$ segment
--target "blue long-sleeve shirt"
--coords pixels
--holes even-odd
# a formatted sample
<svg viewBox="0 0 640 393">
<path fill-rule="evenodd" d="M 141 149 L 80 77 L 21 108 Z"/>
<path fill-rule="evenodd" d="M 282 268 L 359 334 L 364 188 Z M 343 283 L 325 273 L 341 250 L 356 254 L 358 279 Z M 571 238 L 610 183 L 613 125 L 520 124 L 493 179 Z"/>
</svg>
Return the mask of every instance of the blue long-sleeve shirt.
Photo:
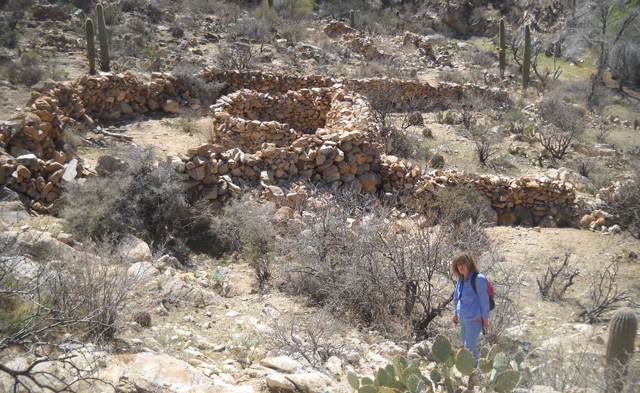
<svg viewBox="0 0 640 393">
<path fill-rule="evenodd" d="M 474 291 L 471 281 L 474 273 L 470 272 L 465 281 L 463 275 L 461 274 L 454 292 L 454 313 L 460 320 L 469 321 L 475 320 L 481 317 L 485 320 L 489 320 L 489 314 L 490 308 L 488 291 L 486 278 L 481 274 L 477 274 L 476 282 L 477 296 Z M 461 285 L 464 279 L 464 287 L 461 294 Z"/>
</svg>

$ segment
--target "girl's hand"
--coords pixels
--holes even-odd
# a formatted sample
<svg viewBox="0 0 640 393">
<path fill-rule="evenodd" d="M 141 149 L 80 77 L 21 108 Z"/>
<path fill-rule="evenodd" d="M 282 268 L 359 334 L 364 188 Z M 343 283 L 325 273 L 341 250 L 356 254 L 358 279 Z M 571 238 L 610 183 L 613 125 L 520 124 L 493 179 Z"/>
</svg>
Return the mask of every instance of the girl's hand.
<svg viewBox="0 0 640 393">
<path fill-rule="evenodd" d="M 453 322 L 454 324 L 458 324 L 459 320 L 457 316 L 454 315 L 453 318 Z"/>
<path fill-rule="evenodd" d="M 489 328 L 489 324 L 488 320 L 483 320 L 483 325 L 485 328 Z"/>
</svg>

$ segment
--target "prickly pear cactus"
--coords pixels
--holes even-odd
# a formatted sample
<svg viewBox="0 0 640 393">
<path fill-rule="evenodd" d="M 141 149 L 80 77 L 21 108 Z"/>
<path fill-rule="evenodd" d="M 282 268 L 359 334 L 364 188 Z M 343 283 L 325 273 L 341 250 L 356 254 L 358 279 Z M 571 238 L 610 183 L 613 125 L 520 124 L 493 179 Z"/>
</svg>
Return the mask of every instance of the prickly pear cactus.
<svg viewBox="0 0 640 393">
<path fill-rule="evenodd" d="M 475 367 L 475 359 L 472 353 L 466 348 L 461 348 L 458 352 L 456 356 L 455 366 L 458 371 L 462 374 L 468 376 L 472 374 Z"/>
<path fill-rule="evenodd" d="M 427 377 L 423 376 L 421 372 L 418 368 L 418 363 L 414 361 L 407 361 L 403 356 L 396 356 L 393 360 L 393 364 L 389 364 L 385 368 L 381 368 L 374 373 L 374 381 L 368 378 L 364 378 L 360 382 L 355 374 L 351 373 L 347 375 L 348 382 L 352 388 L 360 393 L 401 393 L 405 392 L 416 393 L 428 393 L 432 392 L 432 383 Z"/>
<path fill-rule="evenodd" d="M 452 348 L 451 344 L 448 338 L 442 334 L 438 334 L 435 339 L 434 343 L 432 347 L 432 352 L 436 360 L 441 363 L 445 363 L 450 356 Z"/>
</svg>

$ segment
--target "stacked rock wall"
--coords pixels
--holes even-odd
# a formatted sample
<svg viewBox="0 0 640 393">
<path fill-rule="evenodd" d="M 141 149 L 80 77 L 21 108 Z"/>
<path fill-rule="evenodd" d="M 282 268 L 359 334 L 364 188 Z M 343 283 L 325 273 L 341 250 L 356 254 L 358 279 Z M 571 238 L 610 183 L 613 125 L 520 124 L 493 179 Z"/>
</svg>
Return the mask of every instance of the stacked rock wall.
<svg viewBox="0 0 640 393">
<path fill-rule="evenodd" d="M 253 151 L 257 150 L 262 143 L 269 142 L 274 143 L 279 147 L 288 146 L 303 133 L 312 133 L 325 125 L 327 114 L 331 106 L 330 99 L 330 88 L 313 88 L 287 92 L 283 94 L 261 93 L 252 90 L 244 89 L 223 97 L 219 101 L 212 109 L 213 122 L 216 133 L 216 143 L 229 147 L 238 147 Z"/>
<path fill-rule="evenodd" d="M 246 89 L 262 92 L 279 93 L 317 87 L 333 87 L 337 85 L 342 85 L 349 90 L 364 94 L 378 92 L 389 97 L 397 97 L 401 100 L 396 104 L 427 102 L 431 105 L 440 105 L 447 106 L 451 103 L 464 98 L 466 92 L 471 91 L 478 96 L 491 100 L 498 100 L 503 101 L 507 99 L 506 91 L 496 88 L 486 88 L 470 84 L 461 85 L 450 83 L 441 83 L 435 86 L 426 83 L 384 78 L 375 78 L 358 80 L 343 78 L 330 78 L 319 76 L 295 77 L 286 75 L 258 72 L 225 71 L 207 67 L 200 75 L 207 82 L 212 81 L 225 84 L 229 92 Z"/>
<path fill-rule="evenodd" d="M 566 217 L 575 197 L 572 187 L 561 182 L 544 182 L 528 179 L 505 179 L 451 172 L 435 172 L 428 176 L 412 163 L 384 154 L 369 104 L 358 92 L 390 92 L 397 89 L 407 101 L 424 100 L 444 104 L 462 98 L 469 89 L 490 99 L 505 99 L 504 92 L 469 85 L 441 84 L 437 86 L 389 79 L 339 80 L 317 76 L 299 77 L 253 72 L 221 71 L 206 68 L 201 75 L 205 80 L 224 83 L 230 93 L 211 108 L 217 144 L 206 144 L 190 150 L 184 155 L 169 158 L 186 188 L 209 199 L 222 202 L 230 196 L 239 194 L 247 182 L 262 183 L 270 195 L 283 204 L 298 204 L 305 198 L 298 193 L 284 191 L 280 186 L 301 178 L 324 183 L 333 188 L 348 185 L 355 191 L 379 190 L 386 198 L 408 204 L 435 200 L 437 188 L 470 183 L 491 199 L 493 208 L 501 215 L 503 223 L 537 223 L 542 220 Z M 11 121 L 0 122 L 0 146 L 10 154 L 0 154 L 0 182 L 29 197 L 29 207 L 43 213 L 53 210 L 61 193 L 58 182 L 85 176 L 96 176 L 95 172 L 78 164 L 56 147 L 65 128 L 80 122 L 89 124 L 98 119 L 112 120 L 129 113 L 143 113 L 161 108 L 168 112 L 179 113 L 179 106 L 190 103 L 188 93 L 169 75 L 154 73 L 150 82 L 142 82 L 131 75 L 84 76 L 73 82 L 57 83 L 49 80 L 34 91 L 24 112 Z"/>
</svg>

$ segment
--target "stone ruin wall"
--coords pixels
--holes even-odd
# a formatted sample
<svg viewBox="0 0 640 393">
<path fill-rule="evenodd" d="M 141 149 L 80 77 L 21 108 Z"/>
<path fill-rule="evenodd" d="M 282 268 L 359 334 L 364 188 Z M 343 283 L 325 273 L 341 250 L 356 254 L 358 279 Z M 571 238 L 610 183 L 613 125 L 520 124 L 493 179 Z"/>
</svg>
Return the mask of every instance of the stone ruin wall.
<svg viewBox="0 0 640 393">
<path fill-rule="evenodd" d="M 218 204 L 241 192 L 241 184 L 262 182 L 266 195 L 285 205 L 299 205 L 306 194 L 283 186 L 277 179 L 305 179 L 324 183 L 333 188 L 346 185 L 357 191 L 380 190 L 385 198 L 409 205 L 433 201 L 438 188 L 469 183 L 488 197 L 503 223 L 539 223 L 542 219 L 566 221 L 575 202 L 575 193 L 570 183 L 529 179 L 512 179 L 439 171 L 426 176 L 415 164 L 383 154 L 370 107 L 358 92 L 373 88 L 381 91 L 394 87 L 406 90 L 404 97 L 445 103 L 460 98 L 470 89 L 493 99 L 504 99 L 506 94 L 498 89 L 485 89 L 470 85 L 441 84 L 434 87 L 427 84 L 381 79 L 357 80 L 336 80 L 319 76 L 298 77 L 257 72 L 224 71 L 205 69 L 201 75 L 205 80 L 223 83 L 230 94 L 223 97 L 211 108 L 216 138 L 215 144 L 205 144 L 168 159 L 187 189 Z M 61 191 L 58 182 L 75 178 L 95 176 L 97 172 L 76 162 L 55 147 L 61 140 L 62 130 L 77 123 L 92 124 L 96 119 L 112 120 L 129 113 L 141 113 L 161 109 L 172 113 L 178 105 L 196 104 L 171 75 L 154 73 L 150 82 L 143 83 L 130 74 L 120 75 L 84 76 L 73 82 L 46 82 L 32 93 L 24 112 L 10 121 L 0 122 L 0 146 L 10 153 L 0 155 L 0 183 L 28 196 L 30 208 L 40 213 L 55 212 Z"/>
</svg>

